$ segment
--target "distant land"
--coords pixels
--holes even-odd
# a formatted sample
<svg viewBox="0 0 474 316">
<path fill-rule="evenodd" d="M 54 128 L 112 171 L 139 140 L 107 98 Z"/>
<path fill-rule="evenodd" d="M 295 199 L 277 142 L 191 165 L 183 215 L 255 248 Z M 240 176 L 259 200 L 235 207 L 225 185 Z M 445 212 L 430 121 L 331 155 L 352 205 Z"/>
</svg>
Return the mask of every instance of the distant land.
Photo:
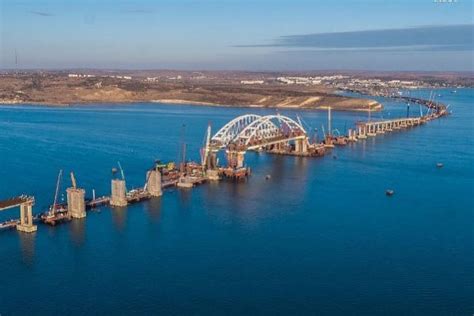
<svg viewBox="0 0 474 316">
<path fill-rule="evenodd" d="M 197 71 L 149 70 L 111 70 L 76 69 L 59 71 L 25 70 L 5 70 L 0 72 L 0 104 L 39 104 L 63 106 L 75 104 L 152 102 L 221 106 L 230 106 L 270 108 L 326 109 L 329 105 L 333 110 L 354 111 L 378 111 L 382 109 L 382 105 L 371 99 L 342 96 L 340 91 L 368 91 L 372 95 L 392 93 L 400 89 L 434 88 L 445 87 L 473 87 L 474 82 L 472 73 L 378 72 L 284 72 Z"/>
</svg>

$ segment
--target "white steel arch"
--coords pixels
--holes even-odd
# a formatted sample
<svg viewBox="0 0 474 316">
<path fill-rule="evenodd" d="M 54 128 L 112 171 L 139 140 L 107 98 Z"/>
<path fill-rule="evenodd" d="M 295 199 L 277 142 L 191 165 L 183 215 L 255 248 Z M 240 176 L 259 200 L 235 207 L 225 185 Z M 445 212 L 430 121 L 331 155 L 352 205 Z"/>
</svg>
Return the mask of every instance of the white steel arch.
<svg viewBox="0 0 474 316">
<path fill-rule="evenodd" d="M 261 142 L 263 143 L 267 140 L 271 140 L 277 138 L 288 139 L 300 136 L 306 136 L 306 132 L 300 124 L 288 117 L 280 115 L 268 115 L 258 118 L 260 119 L 254 121 L 242 130 L 233 141 L 234 143 L 242 145 L 248 146 L 256 142 Z"/>
<path fill-rule="evenodd" d="M 251 114 L 247 114 L 235 118 L 222 127 L 211 139 L 212 144 L 220 147 L 224 147 L 231 143 L 236 136 L 247 126 L 253 122 L 261 118 L 260 115 Z"/>
<path fill-rule="evenodd" d="M 280 139 L 287 140 L 306 137 L 306 132 L 302 126 L 297 122 L 290 118 L 282 115 L 272 115 L 262 116 L 251 114 L 240 116 L 229 122 L 214 135 L 211 140 L 214 147 L 223 148 L 230 144 L 234 144 L 248 147 L 257 144 L 263 144 L 267 141 L 274 141 Z"/>
</svg>

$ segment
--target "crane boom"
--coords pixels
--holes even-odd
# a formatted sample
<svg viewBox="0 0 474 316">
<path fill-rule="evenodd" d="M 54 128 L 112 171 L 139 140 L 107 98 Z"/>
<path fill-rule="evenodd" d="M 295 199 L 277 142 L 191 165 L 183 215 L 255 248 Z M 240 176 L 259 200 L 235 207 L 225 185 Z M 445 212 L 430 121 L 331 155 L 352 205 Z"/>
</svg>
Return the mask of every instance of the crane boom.
<svg viewBox="0 0 474 316">
<path fill-rule="evenodd" d="M 211 125 L 209 124 L 207 129 L 206 136 L 206 141 L 203 155 L 202 162 L 202 166 L 203 170 L 205 170 L 207 166 L 206 166 L 209 154 L 210 148 L 211 130 Z"/>
<path fill-rule="evenodd" d="M 123 180 L 125 180 L 124 172 L 122 167 L 120 163 L 120 161 L 117 162 L 119 167 L 122 179 Z"/>
<path fill-rule="evenodd" d="M 54 213 L 56 209 L 58 195 L 59 193 L 59 189 L 62 176 L 62 169 L 60 169 L 57 180 L 55 194 L 53 204 L 51 209 L 50 212 Z"/>
<path fill-rule="evenodd" d="M 75 190 L 77 187 L 77 185 L 75 177 L 73 172 L 71 170 L 70 174 L 72 186 Z"/>
</svg>

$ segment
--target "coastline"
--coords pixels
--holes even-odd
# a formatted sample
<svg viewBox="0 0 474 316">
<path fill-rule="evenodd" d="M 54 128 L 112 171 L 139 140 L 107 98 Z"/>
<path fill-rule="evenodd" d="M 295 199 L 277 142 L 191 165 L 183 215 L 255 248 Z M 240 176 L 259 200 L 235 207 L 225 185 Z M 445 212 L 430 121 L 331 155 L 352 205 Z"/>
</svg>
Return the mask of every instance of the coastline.
<svg viewBox="0 0 474 316">
<path fill-rule="evenodd" d="M 89 101 L 68 103 L 27 101 L 8 101 L 0 100 L 0 107 L 9 105 L 26 106 L 34 106 L 57 107 L 65 108 L 75 106 L 82 106 L 99 105 L 103 106 L 112 105 L 123 105 L 123 106 L 142 103 L 158 104 L 179 105 L 204 106 L 212 107 L 233 108 L 281 109 L 288 110 L 293 110 L 297 109 L 302 110 L 308 110 L 323 111 L 328 109 L 329 105 L 314 106 L 294 105 L 289 104 L 285 105 L 276 105 L 246 104 L 223 104 L 208 102 L 195 101 L 179 99 L 155 99 L 151 100 L 139 100 L 117 101 Z M 336 107 L 332 107 L 332 111 L 351 112 L 369 112 L 369 108 L 353 108 L 349 107 L 345 108 Z M 371 112 L 378 112 L 383 110 L 383 105 L 377 101 L 373 100 L 369 103 L 372 107 Z M 367 100 L 364 98 L 353 98 L 360 100 Z"/>
</svg>

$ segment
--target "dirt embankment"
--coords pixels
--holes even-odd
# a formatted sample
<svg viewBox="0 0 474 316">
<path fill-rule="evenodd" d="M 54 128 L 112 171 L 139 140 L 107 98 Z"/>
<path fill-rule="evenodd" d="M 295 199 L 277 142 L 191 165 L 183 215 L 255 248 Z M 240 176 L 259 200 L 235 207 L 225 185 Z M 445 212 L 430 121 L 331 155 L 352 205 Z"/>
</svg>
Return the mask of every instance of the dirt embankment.
<svg viewBox="0 0 474 316">
<path fill-rule="evenodd" d="M 246 86 L 248 85 L 213 82 L 200 83 L 190 82 L 146 82 L 136 79 L 128 80 L 104 77 L 84 78 L 69 78 L 64 75 L 33 75 L 13 75 L 0 77 L 0 103 L 32 103 L 56 105 L 62 105 L 92 103 L 164 102 L 163 103 L 250 107 L 275 108 L 325 109 L 330 106 L 334 110 L 356 111 L 381 110 L 382 106 L 374 100 L 345 97 L 333 94 L 322 87 L 303 87 L 272 85 Z"/>
</svg>

